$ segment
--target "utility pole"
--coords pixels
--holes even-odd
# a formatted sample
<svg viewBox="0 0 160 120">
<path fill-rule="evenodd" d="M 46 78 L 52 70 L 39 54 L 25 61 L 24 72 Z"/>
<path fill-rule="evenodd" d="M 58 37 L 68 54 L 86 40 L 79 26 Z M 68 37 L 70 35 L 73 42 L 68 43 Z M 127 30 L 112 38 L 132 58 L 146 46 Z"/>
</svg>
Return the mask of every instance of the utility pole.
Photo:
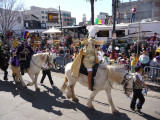
<svg viewBox="0 0 160 120">
<path fill-rule="evenodd" d="M 116 20 L 116 9 L 118 6 L 118 4 L 119 0 L 112 0 L 112 11 L 113 15 L 112 13 L 113 17 L 113 28 L 112 35 L 117 33 L 114 32 L 116 31 L 115 30 L 116 24 L 115 26 L 116 22 L 115 24 Z M 115 54 L 114 50 L 115 44 L 115 39 L 113 39 L 112 42 L 112 58 L 115 59 Z"/>
<path fill-rule="evenodd" d="M 61 12 L 60 7 L 59 5 L 59 9 L 60 19 L 61 29 L 62 31 L 62 23 Z"/>
</svg>

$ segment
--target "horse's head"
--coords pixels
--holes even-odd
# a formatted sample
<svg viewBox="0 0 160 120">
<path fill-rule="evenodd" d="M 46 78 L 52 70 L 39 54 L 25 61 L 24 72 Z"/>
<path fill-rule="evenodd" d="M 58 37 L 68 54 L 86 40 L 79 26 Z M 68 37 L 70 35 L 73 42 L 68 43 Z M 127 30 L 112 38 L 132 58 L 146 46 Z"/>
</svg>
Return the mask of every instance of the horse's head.
<svg viewBox="0 0 160 120">
<path fill-rule="evenodd" d="M 124 93 L 128 96 L 130 96 L 132 94 L 133 86 L 133 77 L 130 73 L 126 73 L 121 84 L 123 85 Z"/>
</svg>

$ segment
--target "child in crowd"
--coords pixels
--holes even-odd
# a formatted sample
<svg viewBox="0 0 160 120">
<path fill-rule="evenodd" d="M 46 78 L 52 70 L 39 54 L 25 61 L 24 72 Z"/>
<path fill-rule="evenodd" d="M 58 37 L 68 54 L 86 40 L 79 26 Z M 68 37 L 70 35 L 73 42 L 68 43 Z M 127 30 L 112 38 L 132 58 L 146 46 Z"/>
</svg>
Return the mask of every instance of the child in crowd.
<svg viewBox="0 0 160 120">
<path fill-rule="evenodd" d="M 135 65 L 136 67 L 138 60 L 138 56 L 137 58 L 135 53 L 132 53 L 132 56 L 130 57 L 131 63 L 131 72 L 135 73 L 133 72 L 135 72 Z"/>
<path fill-rule="evenodd" d="M 144 81 L 141 75 L 142 75 L 142 73 L 143 69 L 139 66 L 135 67 L 135 70 L 136 72 L 133 78 L 134 81 L 133 86 L 134 86 L 133 89 L 133 97 L 131 102 L 130 107 L 134 112 L 135 110 L 135 106 L 137 109 L 136 111 L 140 113 L 141 114 L 142 114 L 141 110 L 143 105 L 145 101 L 145 99 L 142 93 L 142 87 L 145 86 L 145 89 L 148 90 L 147 86 Z M 136 105 L 136 101 L 138 97 L 139 101 L 137 104 L 137 107 Z"/>
</svg>

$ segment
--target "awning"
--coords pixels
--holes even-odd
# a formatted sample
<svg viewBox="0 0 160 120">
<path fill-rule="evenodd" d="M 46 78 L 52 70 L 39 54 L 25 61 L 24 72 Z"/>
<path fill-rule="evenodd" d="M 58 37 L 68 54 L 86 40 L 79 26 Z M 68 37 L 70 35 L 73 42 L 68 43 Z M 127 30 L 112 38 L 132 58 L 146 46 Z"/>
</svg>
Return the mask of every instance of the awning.
<svg viewBox="0 0 160 120">
<path fill-rule="evenodd" d="M 58 29 L 53 27 L 48 30 L 43 32 L 44 34 L 51 33 L 59 33 L 63 32 Z"/>
</svg>

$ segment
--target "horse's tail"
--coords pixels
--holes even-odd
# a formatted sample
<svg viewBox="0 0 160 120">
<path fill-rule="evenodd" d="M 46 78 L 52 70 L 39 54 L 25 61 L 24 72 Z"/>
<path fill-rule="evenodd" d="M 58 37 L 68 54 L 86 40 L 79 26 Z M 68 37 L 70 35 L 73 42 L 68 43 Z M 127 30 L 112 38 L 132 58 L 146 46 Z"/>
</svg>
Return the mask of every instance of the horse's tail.
<svg viewBox="0 0 160 120">
<path fill-rule="evenodd" d="M 65 74 L 64 81 L 64 82 L 61 88 L 62 93 L 65 89 L 66 89 L 68 81 L 67 77 L 66 76 Z"/>
</svg>

